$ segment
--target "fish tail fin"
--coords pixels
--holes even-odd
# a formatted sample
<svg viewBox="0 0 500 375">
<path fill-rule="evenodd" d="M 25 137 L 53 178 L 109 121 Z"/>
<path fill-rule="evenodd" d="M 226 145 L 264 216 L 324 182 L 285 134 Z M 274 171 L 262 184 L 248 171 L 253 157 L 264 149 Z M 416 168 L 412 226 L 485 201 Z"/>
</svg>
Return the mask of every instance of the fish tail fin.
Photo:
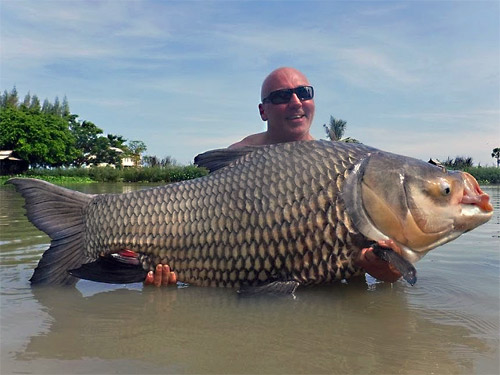
<svg viewBox="0 0 500 375">
<path fill-rule="evenodd" d="M 83 248 L 83 239 L 85 226 L 83 212 L 85 208 L 92 199 L 93 195 L 86 194 L 60 187 L 41 180 L 24 178 L 8 179 L 7 183 L 13 184 L 18 192 L 22 195 L 25 200 L 26 215 L 31 223 L 51 237 L 51 245 L 43 254 L 30 280 L 33 285 L 74 285 L 78 279 L 70 275 L 67 271 L 80 266 L 87 261 Z"/>
</svg>

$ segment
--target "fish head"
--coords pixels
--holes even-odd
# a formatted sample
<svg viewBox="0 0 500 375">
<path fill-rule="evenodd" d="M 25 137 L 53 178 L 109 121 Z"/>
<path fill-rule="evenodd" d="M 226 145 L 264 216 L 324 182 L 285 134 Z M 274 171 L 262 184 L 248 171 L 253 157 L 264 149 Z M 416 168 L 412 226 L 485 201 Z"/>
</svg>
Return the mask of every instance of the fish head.
<svg viewBox="0 0 500 375">
<path fill-rule="evenodd" d="M 387 153 L 374 154 L 366 159 L 357 174 L 357 209 L 363 213 L 356 213 L 360 231 L 372 240 L 392 239 L 400 246 L 406 259 L 413 263 L 417 261 L 430 250 L 450 241 L 488 221 L 493 216 L 493 208 L 486 193 L 482 191 L 474 177 L 468 173 L 459 171 L 447 171 L 444 167 L 434 165 L 415 159 Z"/>
</svg>

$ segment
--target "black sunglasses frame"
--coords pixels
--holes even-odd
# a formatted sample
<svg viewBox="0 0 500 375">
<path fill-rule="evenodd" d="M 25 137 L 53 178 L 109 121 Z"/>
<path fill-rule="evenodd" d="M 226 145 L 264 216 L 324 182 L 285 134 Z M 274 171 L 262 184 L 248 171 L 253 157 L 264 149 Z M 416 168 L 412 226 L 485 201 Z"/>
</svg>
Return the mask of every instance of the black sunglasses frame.
<svg viewBox="0 0 500 375">
<path fill-rule="evenodd" d="M 282 89 L 271 92 L 268 96 L 262 99 L 262 103 L 269 102 L 273 104 L 285 104 L 289 102 L 291 98 L 294 93 L 296 94 L 300 101 L 310 100 L 314 98 L 314 90 L 312 86 L 300 86 L 290 89 Z"/>
</svg>

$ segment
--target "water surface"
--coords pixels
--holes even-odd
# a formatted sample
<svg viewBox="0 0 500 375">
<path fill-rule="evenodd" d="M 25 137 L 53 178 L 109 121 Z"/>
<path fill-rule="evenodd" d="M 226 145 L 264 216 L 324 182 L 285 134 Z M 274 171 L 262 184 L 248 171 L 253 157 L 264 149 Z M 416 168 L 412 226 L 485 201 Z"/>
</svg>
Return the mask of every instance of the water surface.
<svg viewBox="0 0 500 375">
<path fill-rule="evenodd" d="M 146 288 L 139 284 L 113 286 L 85 281 L 78 282 L 76 288 L 31 288 L 28 281 L 43 251 L 48 247 L 49 238 L 30 224 L 24 216 L 23 201 L 11 186 L 0 186 L 0 272 L 1 352 L 0 373 L 46 374 L 179 373 L 267 373 L 374 374 L 499 374 L 500 284 L 500 186 L 482 187 L 491 197 L 496 211 L 493 219 L 479 228 L 431 252 L 417 264 L 418 280 L 413 288 L 404 282 L 368 284 L 362 279 L 320 288 L 298 289 L 295 298 L 238 298 L 233 290 L 190 287 Z M 92 184 L 70 186 L 77 190 L 94 193 L 131 191 L 143 186 L 119 184 Z"/>
</svg>

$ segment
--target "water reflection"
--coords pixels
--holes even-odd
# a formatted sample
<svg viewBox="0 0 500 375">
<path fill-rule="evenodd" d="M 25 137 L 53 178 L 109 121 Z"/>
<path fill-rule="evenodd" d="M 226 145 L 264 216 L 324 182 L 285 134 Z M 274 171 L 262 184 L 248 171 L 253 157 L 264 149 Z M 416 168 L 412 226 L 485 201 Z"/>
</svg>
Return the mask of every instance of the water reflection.
<svg viewBox="0 0 500 375">
<path fill-rule="evenodd" d="M 406 287 L 402 285 L 380 287 L 369 293 L 363 282 L 322 288 L 302 289 L 295 300 L 284 298 L 239 298 L 231 290 L 196 288 L 157 290 L 140 290 L 120 289 L 98 293 L 85 297 L 75 288 L 33 288 L 33 295 L 47 315 L 44 320 L 45 332 L 30 337 L 25 350 L 16 353 L 16 360 L 53 359 L 76 360 L 91 358 L 110 360 L 145 361 L 165 370 L 180 373 L 260 372 L 287 373 L 427 373 L 435 371 L 442 373 L 474 372 L 473 358 L 458 353 L 488 353 L 488 346 L 464 326 L 435 323 L 425 317 L 422 312 L 408 304 Z"/>
<path fill-rule="evenodd" d="M 113 287 L 84 281 L 77 284 L 77 288 L 30 288 L 28 281 L 41 253 L 48 245 L 48 238 L 32 227 L 23 216 L 22 201 L 11 190 L 0 188 L 1 236 L 0 240 L 1 330 L 1 373 L 307 373 L 440 374 L 499 373 L 499 284 L 500 264 L 498 248 L 500 190 L 493 187 L 493 203 L 497 211 L 489 223 L 430 254 L 417 265 L 419 280 L 413 288 L 403 282 L 392 285 L 380 284 L 370 289 L 360 280 L 328 287 L 299 289 L 296 298 L 240 298 L 231 290 L 205 288 L 165 289 L 143 288 L 140 284 Z M 124 187 L 110 186 L 107 191 L 122 192 Z M 88 192 L 96 193 L 95 187 L 86 186 Z"/>
</svg>

